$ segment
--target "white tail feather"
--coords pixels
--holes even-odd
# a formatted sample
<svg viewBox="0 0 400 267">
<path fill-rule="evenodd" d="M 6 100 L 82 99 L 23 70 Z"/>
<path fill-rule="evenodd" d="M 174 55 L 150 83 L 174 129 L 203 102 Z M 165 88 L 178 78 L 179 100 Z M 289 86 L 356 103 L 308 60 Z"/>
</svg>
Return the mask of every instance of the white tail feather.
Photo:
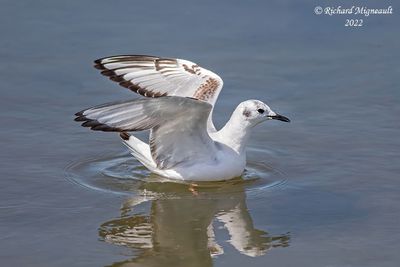
<svg viewBox="0 0 400 267">
<path fill-rule="evenodd" d="M 150 149 L 149 145 L 145 143 L 139 139 L 131 135 L 128 140 L 123 140 L 123 142 L 129 149 L 132 155 L 139 161 L 147 168 L 151 171 L 154 171 L 157 167 L 157 166 L 151 155 Z"/>
</svg>

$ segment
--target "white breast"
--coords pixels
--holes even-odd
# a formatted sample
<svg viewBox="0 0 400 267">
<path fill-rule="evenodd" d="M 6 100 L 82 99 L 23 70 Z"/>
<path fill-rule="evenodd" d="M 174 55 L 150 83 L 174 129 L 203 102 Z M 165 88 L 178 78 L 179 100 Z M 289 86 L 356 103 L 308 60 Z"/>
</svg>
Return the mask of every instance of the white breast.
<svg viewBox="0 0 400 267">
<path fill-rule="evenodd" d="M 229 149 L 221 149 L 215 156 L 215 161 L 207 162 L 203 162 L 196 164 L 188 166 L 179 166 L 166 170 L 159 170 L 156 172 L 160 175 L 175 179 L 197 181 L 215 181 L 228 180 L 237 177 L 241 176 L 244 170 L 246 163 L 246 157 L 244 152 L 241 156 L 234 151 Z"/>
</svg>

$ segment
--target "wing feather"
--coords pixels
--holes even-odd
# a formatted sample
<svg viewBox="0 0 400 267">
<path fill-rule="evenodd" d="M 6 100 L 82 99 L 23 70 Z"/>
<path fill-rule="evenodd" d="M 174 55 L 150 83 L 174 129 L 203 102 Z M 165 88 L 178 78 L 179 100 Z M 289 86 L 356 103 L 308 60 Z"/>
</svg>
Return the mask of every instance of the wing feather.
<svg viewBox="0 0 400 267">
<path fill-rule="evenodd" d="M 207 129 L 207 121 L 212 108 L 211 104 L 194 99 L 172 96 L 174 97 L 150 98 L 146 98 L 110 103 L 90 108 L 76 113 L 75 121 L 81 121 L 83 127 L 89 127 L 93 130 L 102 131 L 115 131 L 120 132 L 150 130 L 150 148 L 152 156 L 160 169 L 167 169 L 180 164 L 189 164 L 196 158 L 210 159 L 214 157 L 215 144 L 208 134 Z"/>
<path fill-rule="evenodd" d="M 214 106 L 223 85 L 223 81 L 218 75 L 197 65 L 197 64 L 187 60 L 170 58 L 162 58 L 154 56 L 142 55 L 121 55 L 102 58 L 95 61 L 95 68 L 102 70 L 102 74 L 117 82 L 122 86 L 130 89 L 135 92 L 148 97 L 175 96 L 190 97 L 205 101 Z"/>
</svg>

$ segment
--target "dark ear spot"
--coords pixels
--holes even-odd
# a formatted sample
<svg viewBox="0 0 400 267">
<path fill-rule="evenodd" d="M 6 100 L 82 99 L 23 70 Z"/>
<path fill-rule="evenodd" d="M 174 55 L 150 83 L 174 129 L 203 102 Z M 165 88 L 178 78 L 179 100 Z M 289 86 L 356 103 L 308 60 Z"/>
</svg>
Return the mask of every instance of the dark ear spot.
<svg viewBox="0 0 400 267">
<path fill-rule="evenodd" d="M 251 111 L 247 109 L 244 109 L 243 114 L 245 117 L 250 117 L 251 113 Z"/>
</svg>

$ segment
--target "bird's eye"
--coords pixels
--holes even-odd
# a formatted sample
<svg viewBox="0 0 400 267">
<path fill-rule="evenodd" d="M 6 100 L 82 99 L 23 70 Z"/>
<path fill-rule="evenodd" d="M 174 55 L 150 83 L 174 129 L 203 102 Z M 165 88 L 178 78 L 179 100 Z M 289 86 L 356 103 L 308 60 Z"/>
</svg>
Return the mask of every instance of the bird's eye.
<svg viewBox="0 0 400 267">
<path fill-rule="evenodd" d="M 260 109 L 256 110 L 261 114 L 263 114 L 265 111 L 266 110 Z"/>
</svg>

